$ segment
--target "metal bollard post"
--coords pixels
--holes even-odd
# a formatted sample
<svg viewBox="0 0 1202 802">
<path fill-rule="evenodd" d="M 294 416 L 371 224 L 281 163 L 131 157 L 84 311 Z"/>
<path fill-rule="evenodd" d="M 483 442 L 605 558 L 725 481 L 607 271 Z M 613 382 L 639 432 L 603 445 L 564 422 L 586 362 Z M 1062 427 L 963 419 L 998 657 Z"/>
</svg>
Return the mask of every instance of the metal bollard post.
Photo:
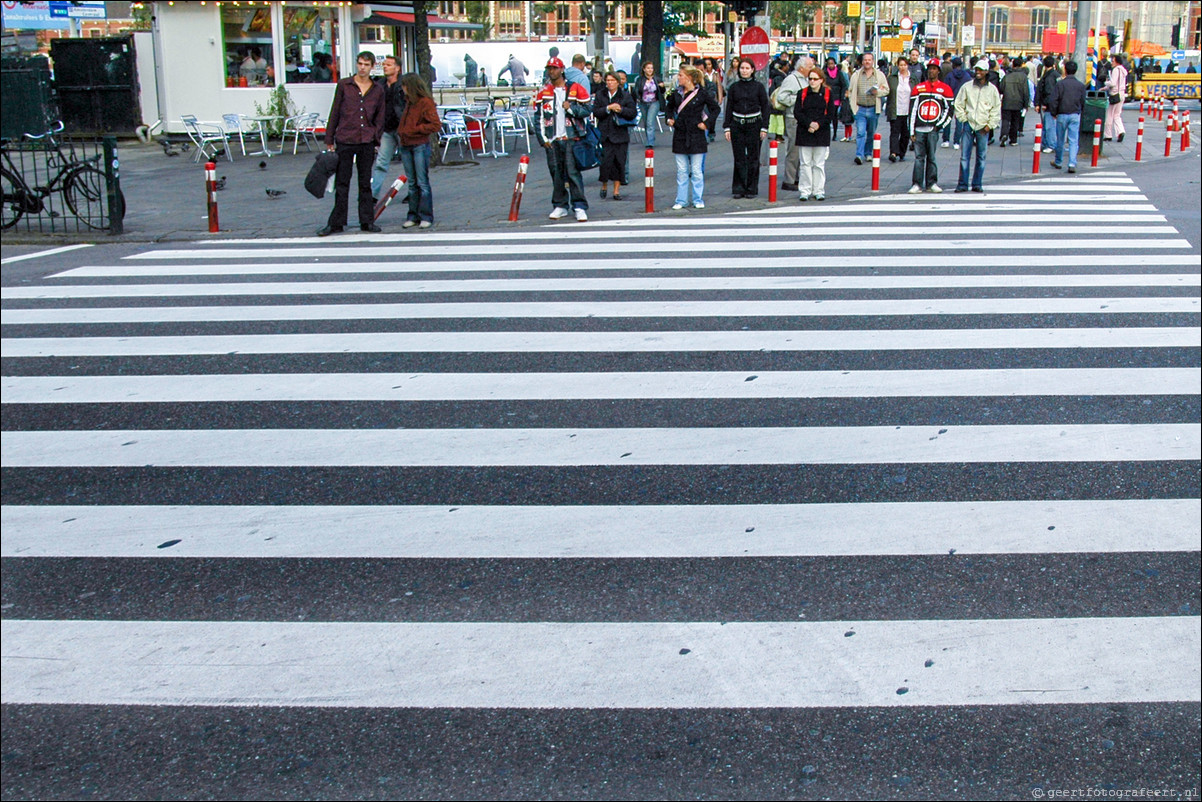
<svg viewBox="0 0 1202 802">
<path fill-rule="evenodd" d="M 881 142 L 881 134 L 875 133 L 873 140 L 872 171 L 871 186 L 871 190 L 875 192 L 880 190 L 880 164 Z"/>
<path fill-rule="evenodd" d="M 374 212 L 373 221 L 378 220 L 386 208 L 405 186 L 407 182 L 407 177 L 401 173 L 394 181 L 391 185 L 388 191 L 377 203 Z"/>
<path fill-rule="evenodd" d="M 645 150 L 645 213 L 654 213 L 654 150 L 649 148 Z"/>
<path fill-rule="evenodd" d="M 1033 148 L 1033 160 L 1032 173 L 1037 175 L 1040 171 L 1040 167 L 1042 147 L 1042 123 L 1036 123 L 1035 128 L 1035 136 Z"/>
<path fill-rule="evenodd" d="M 768 201 L 773 203 L 777 201 L 778 193 L 778 143 L 775 139 L 769 144 Z"/>
<path fill-rule="evenodd" d="M 1144 132 L 1145 118 L 1141 115 L 1138 119 L 1138 124 L 1135 154 L 1135 161 L 1141 161 L 1142 157 L 1142 149 Z"/>
<path fill-rule="evenodd" d="M 519 165 L 514 187 L 508 219 L 511 223 L 518 220 L 521 200 L 524 193 L 524 185 L 526 178 L 528 169 L 529 159 L 529 155 L 523 155 L 519 160 Z"/>
<path fill-rule="evenodd" d="M 1095 124 L 1093 134 L 1093 142 L 1091 163 L 1091 167 L 1097 167 L 1099 158 L 1101 143 L 1103 121 L 1100 119 L 1095 119 Z"/>
<path fill-rule="evenodd" d="M 209 233 L 219 233 L 218 210 L 216 195 L 216 166 L 214 162 L 207 162 L 205 166 L 206 189 L 208 213 L 208 227 Z"/>
</svg>

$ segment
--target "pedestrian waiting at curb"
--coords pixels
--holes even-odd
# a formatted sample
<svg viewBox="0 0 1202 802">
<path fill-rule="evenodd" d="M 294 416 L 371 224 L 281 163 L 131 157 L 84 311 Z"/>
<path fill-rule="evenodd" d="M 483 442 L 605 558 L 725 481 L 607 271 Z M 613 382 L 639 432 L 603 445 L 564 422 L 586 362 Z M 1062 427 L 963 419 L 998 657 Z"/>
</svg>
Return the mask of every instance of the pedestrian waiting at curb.
<svg viewBox="0 0 1202 802">
<path fill-rule="evenodd" d="M 956 193 L 968 191 L 971 172 L 971 189 L 975 192 L 983 192 L 983 180 L 989 136 L 1001 123 L 1001 96 L 989 80 L 989 61 L 982 59 L 975 64 L 973 81 L 963 86 L 957 94 L 954 103 L 955 116 L 965 124 L 959 144 L 961 148 L 960 169 Z"/>
<path fill-rule="evenodd" d="M 721 110 L 714 96 L 703 89 L 702 83 L 704 79 L 701 70 L 691 65 L 685 65 L 680 68 L 677 78 L 679 84 L 667 101 L 666 121 L 673 131 L 673 152 L 675 160 L 677 190 L 673 209 L 684 209 L 690 202 L 690 190 L 693 208 L 704 209 L 704 172 L 707 149 L 707 132 L 715 123 Z"/>
<path fill-rule="evenodd" d="M 381 84 L 385 92 L 384 126 L 372 173 L 371 188 L 373 203 L 380 197 L 392 161 L 399 151 L 400 143 L 397 131 L 405 108 L 405 96 L 400 79 L 400 66 L 395 56 L 387 55 L 382 60 L 384 79 Z"/>
<path fill-rule="evenodd" d="M 641 66 L 641 72 L 635 82 L 634 91 L 638 103 L 645 135 L 646 146 L 651 149 L 655 148 L 659 113 L 665 102 L 665 86 L 662 78 L 656 74 L 654 63 L 650 61 L 644 61 Z"/>
<path fill-rule="evenodd" d="M 888 158 L 891 163 L 905 160 L 905 155 L 910 145 L 910 108 L 913 89 L 921 80 L 920 65 L 914 64 L 912 70 L 909 59 L 903 56 L 897 59 L 897 72 L 889 76 L 889 92 L 886 108 L 886 116 L 890 123 L 889 146 Z"/>
<path fill-rule="evenodd" d="M 797 134 L 796 146 L 800 159 L 798 178 L 799 202 L 805 202 L 812 198 L 817 201 L 825 201 L 825 167 L 831 141 L 830 119 L 835 113 L 834 97 L 821 71 L 812 67 L 806 77 L 807 85 L 800 93 L 794 108 Z"/>
<path fill-rule="evenodd" d="M 871 158 L 873 143 L 883 100 L 890 94 L 886 74 L 874 66 L 872 53 L 864 53 L 861 58 L 861 69 L 857 70 L 851 78 L 848 93 L 849 104 L 855 120 L 856 130 L 856 143 L 855 164 L 862 165 L 865 159 Z"/>
<path fill-rule="evenodd" d="M 912 173 L 912 186 L 908 193 L 915 194 L 927 191 L 934 193 L 943 192 L 938 184 L 937 149 L 941 144 L 942 132 L 950 127 L 954 98 L 951 88 L 940 79 L 942 72 L 941 61 L 932 58 L 927 67 L 926 80 L 914 87 L 909 119 L 914 146 L 915 162 Z"/>
<path fill-rule="evenodd" d="M 1064 63 L 1065 77 L 1055 84 L 1049 103 L 1050 110 L 1055 115 L 1057 128 L 1057 146 L 1052 166 L 1056 169 L 1061 169 L 1065 160 L 1065 151 L 1067 151 L 1068 173 L 1075 173 L 1078 155 L 1079 137 L 1081 116 L 1084 110 L 1086 87 L 1076 76 L 1078 66 L 1075 61 L 1069 60 Z"/>
<path fill-rule="evenodd" d="M 381 230 L 374 222 L 374 203 L 372 197 L 371 178 L 377 149 L 383 132 L 385 97 L 384 89 L 372 80 L 370 74 L 375 65 L 375 55 L 365 50 L 357 55 L 357 75 L 338 81 L 326 127 L 325 142 L 327 150 L 336 152 L 339 158 L 335 184 L 335 203 L 326 226 L 316 232 L 319 237 L 343 231 L 347 223 L 351 175 L 354 170 L 358 171 L 358 219 L 361 230 L 375 233 Z"/>
<path fill-rule="evenodd" d="M 767 92 L 763 84 L 755 79 L 755 68 L 751 59 L 743 58 L 738 63 L 738 80 L 730 84 L 726 94 L 726 106 L 722 117 L 727 141 L 731 143 L 733 156 L 732 185 L 733 198 L 755 198 L 758 194 L 761 144 L 767 136 L 770 117 L 770 109 Z"/>
<path fill-rule="evenodd" d="M 609 183 L 613 184 L 612 199 L 616 201 L 621 200 L 620 186 L 625 183 L 630 139 L 630 129 L 637 116 L 634 98 L 622 85 L 617 75 L 611 72 L 605 76 L 603 87 L 594 97 L 593 110 L 601 136 L 602 154 L 598 178 L 601 182 L 600 198 L 606 198 Z"/>
<path fill-rule="evenodd" d="M 408 215 L 403 227 L 410 228 L 415 226 L 425 229 L 433 225 L 433 204 L 429 173 L 432 151 L 429 138 L 441 129 L 441 122 L 428 85 L 418 73 L 407 73 L 401 80 L 406 99 L 406 106 L 399 125 L 398 134 L 401 145 L 401 158 L 406 173 L 409 178 Z"/>
<path fill-rule="evenodd" d="M 558 57 L 552 57 L 545 66 L 550 80 L 532 99 L 536 136 L 544 147 L 552 183 L 552 211 L 548 217 L 556 220 L 568 216 L 569 203 L 578 222 L 588 221 L 588 203 L 585 195 L 581 171 L 575 157 L 573 145 L 586 133 L 586 120 L 592 113 L 591 97 L 586 86 L 566 78 L 564 63 Z"/>
</svg>

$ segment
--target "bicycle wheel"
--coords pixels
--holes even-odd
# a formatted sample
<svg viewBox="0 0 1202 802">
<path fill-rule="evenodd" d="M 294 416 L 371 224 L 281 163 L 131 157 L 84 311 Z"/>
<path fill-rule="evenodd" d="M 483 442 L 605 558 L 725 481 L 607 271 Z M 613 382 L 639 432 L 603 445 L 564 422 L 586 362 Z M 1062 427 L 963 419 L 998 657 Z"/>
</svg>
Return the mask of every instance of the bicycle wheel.
<svg viewBox="0 0 1202 802">
<path fill-rule="evenodd" d="M 92 229 L 105 229 L 109 227 L 110 213 L 104 172 L 96 167 L 84 164 L 65 178 L 62 190 L 65 201 L 69 209 L 80 222 Z M 118 212 L 123 211 L 123 200 L 118 196 Z"/>
<path fill-rule="evenodd" d="M 10 228 L 23 216 L 25 209 L 24 205 L 25 193 L 16 176 L 6 169 L 0 168 L 0 187 L 2 187 L 2 207 L 0 207 L 0 225 L 4 229 Z"/>
</svg>

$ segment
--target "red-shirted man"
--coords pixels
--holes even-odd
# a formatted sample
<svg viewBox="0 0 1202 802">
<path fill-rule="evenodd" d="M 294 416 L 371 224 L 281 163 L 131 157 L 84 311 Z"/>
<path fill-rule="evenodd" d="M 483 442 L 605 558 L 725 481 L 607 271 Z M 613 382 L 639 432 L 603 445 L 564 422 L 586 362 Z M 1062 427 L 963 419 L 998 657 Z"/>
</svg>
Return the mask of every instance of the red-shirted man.
<svg viewBox="0 0 1202 802">
<path fill-rule="evenodd" d="M 937 59 L 932 59 L 926 67 L 926 79 L 913 88 L 910 113 L 910 130 L 915 156 L 910 193 L 917 194 L 925 190 L 934 193 L 943 192 L 937 183 L 936 150 L 939 146 L 943 130 L 951 120 L 954 94 L 950 86 L 940 79 L 941 65 Z"/>
</svg>

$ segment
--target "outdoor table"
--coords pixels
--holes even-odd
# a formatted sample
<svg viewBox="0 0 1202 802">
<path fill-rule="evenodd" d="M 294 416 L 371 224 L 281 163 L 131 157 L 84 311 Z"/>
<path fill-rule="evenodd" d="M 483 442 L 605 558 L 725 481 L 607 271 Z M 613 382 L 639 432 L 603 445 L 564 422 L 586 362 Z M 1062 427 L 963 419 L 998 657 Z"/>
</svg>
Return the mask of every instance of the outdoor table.
<svg viewBox="0 0 1202 802">
<path fill-rule="evenodd" d="M 257 116 L 244 116 L 243 119 L 249 122 L 254 123 L 258 131 L 262 150 L 247 154 L 249 156 L 264 156 L 269 157 L 282 154 L 283 150 L 283 137 L 281 141 L 280 149 L 273 151 L 268 145 L 268 127 L 270 123 L 287 119 L 284 115 L 261 115 Z"/>
</svg>

